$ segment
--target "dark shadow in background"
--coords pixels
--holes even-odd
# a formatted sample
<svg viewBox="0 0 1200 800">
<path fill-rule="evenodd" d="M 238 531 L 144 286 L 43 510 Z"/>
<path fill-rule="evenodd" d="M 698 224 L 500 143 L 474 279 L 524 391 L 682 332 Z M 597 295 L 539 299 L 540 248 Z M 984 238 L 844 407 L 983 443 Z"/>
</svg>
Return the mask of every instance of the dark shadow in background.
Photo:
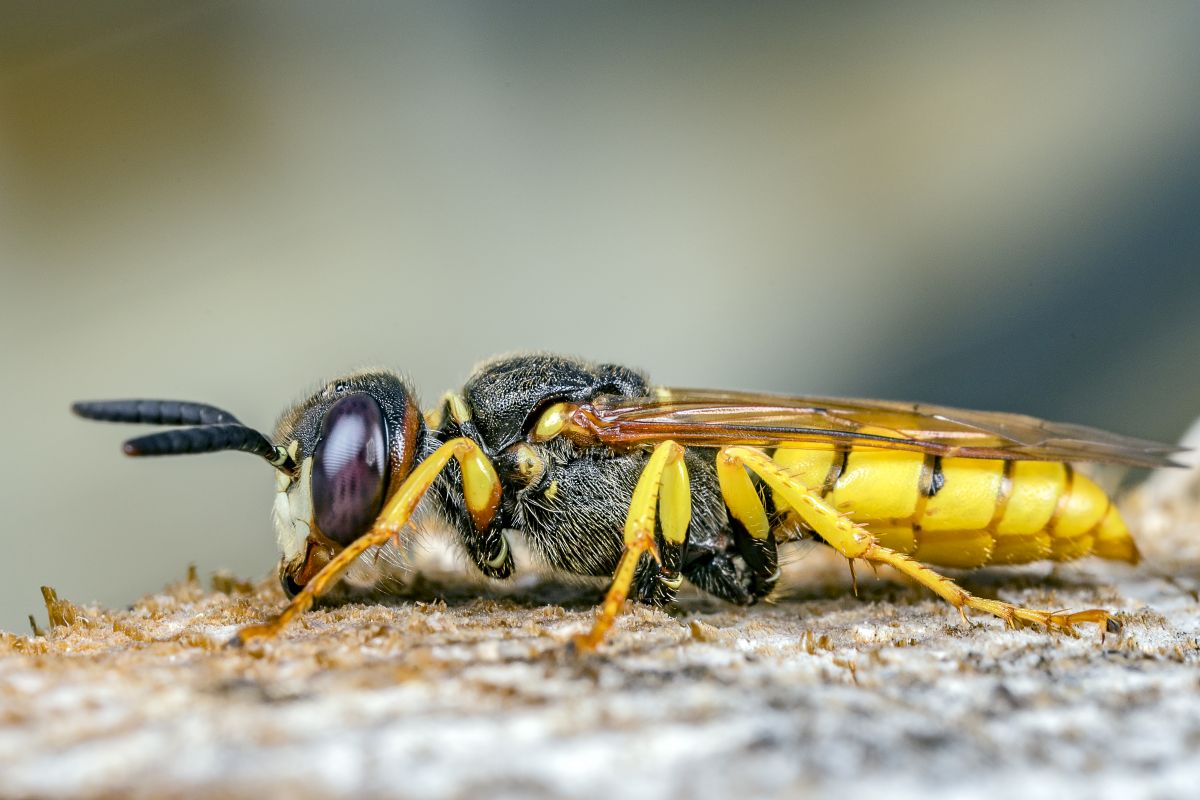
<svg viewBox="0 0 1200 800">
<path fill-rule="evenodd" d="M 1050 291 L 1032 291 L 999 316 L 988 316 L 980 328 L 944 327 L 935 339 L 941 346 L 865 377 L 862 391 L 881 397 L 912 398 L 976 408 L 1021 411 L 1043 417 L 1091 424 L 1173 442 L 1200 413 L 1200 156 L 1169 174 L 1143 184 L 1155 187 L 1142 202 L 1124 207 L 1121 218 L 1111 220 L 1106 230 L 1062 242 L 1052 254 L 1038 258 L 1038 269 L 1057 276 Z M 1103 376 L 1129 376 L 1117 385 Z M 1088 387 L 1102 385 L 1104 390 L 1086 394 Z"/>
</svg>

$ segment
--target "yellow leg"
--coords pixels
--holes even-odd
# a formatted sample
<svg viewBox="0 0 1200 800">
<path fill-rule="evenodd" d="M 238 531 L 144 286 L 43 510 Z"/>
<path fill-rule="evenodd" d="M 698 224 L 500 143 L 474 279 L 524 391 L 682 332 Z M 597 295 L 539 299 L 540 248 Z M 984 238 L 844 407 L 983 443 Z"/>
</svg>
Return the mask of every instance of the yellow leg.
<svg viewBox="0 0 1200 800">
<path fill-rule="evenodd" d="M 648 551 L 661 564 L 661 559 L 655 544 L 656 507 L 662 519 L 663 538 L 668 545 L 683 546 L 691 514 L 689 478 L 684 460 L 684 447 L 668 440 L 657 446 L 643 471 L 635 488 L 628 513 L 624 533 L 625 546 L 608 591 L 590 631 L 574 638 L 575 647 L 581 651 L 592 651 L 598 646 L 620 612 L 627 597 L 641 556 Z"/>
<path fill-rule="evenodd" d="M 861 558 L 870 563 L 889 565 L 926 587 L 958 609 L 964 615 L 967 608 L 994 615 L 1013 627 L 1019 623 L 1034 624 L 1071 632 L 1076 624 L 1088 622 L 1106 626 L 1112 618 L 1106 611 L 1095 609 L 1072 613 L 1060 613 L 1022 608 L 1005 602 L 975 597 L 947 578 L 905 555 L 880 545 L 866 528 L 856 524 L 792 477 L 787 469 L 777 464 L 761 450 L 734 445 L 723 449 L 718 456 L 718 470 L 728 472 L 748 467 L 773 489 L 778 497 L 782 497 L 823 540 L 851 560 Z M 740 513 L 746 514 L 747 495 L 741 493 L 733 499 L 743 507 Z"/>
<path fill-rule="evenodd" d="M 391 498 L 370 530 L 338 553 L 295 595 L 287 607 L 271 621 L 244 627 L 238 632 L 236 642 L 244 643 L 254 638 L 270 638 L 280 633 L 292 619 L 310 608 L 317 597 L 334 584 L 345 570 L 366 550 L 383 544 L 398 534 L 446 464 L 453 458 L 458 460 L 463 473 L 463 487 L 468 509 L 477 528 L 486 529 L 499 503 L 501 487 L 493 467 L 474 442 L 464 437 L 447 441 L 413 470 L 397 492 Z"/>
</svg>

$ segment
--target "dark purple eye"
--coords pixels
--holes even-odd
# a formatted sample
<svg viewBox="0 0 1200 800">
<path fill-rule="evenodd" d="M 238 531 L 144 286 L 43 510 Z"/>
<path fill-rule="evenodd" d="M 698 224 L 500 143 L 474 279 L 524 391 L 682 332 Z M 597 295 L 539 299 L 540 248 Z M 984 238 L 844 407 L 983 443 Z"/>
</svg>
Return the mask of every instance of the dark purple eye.
<svg viewBox="0 0 1200 800">
<path fill-rule="evenodd" d="M 352 394 L 337 401 L 323 417 L 319 441 L 314 452 L 311 485 L 315 521 L 323 534 L 339 544 L 347 545 L 366 532 L 382 508 L 387 480 L 387 431 L 381 408 L 375 399 L 365 394 Z"/>
</svg>

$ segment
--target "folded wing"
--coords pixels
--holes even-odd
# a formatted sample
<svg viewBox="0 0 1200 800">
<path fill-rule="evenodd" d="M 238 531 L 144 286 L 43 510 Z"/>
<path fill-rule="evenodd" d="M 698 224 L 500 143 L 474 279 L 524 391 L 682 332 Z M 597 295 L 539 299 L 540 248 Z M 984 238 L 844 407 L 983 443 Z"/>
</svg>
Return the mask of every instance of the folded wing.
<svg viewBox="0 0 1200 800">
<path fill-rule="evenodd" d="M 693 446 L 744 445 L 814 447 L 844 446 L 912 450 L 948 457 L 1112 463 L 1138 467 L 1178 466 L 1169 457 L 1183 448 L 1116 434 L 1081 425 L 1051 422 L 1024 415 L 975 411 L 915 403 L 839 398 L 793 397 L 765 394 L 697 389 L 662 388 L 655 396 L 643 398 L 601 398 L 580 407 L 575 419 L 589 428 L 600 441 L 617 447 L 672 439 Z"/>
</svg>

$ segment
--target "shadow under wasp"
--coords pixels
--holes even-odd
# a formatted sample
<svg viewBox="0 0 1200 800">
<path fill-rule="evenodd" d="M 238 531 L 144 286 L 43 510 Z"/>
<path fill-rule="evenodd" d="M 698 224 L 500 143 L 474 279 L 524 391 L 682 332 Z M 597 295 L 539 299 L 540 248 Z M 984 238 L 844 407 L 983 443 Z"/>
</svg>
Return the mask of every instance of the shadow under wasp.
<svg viewBox="0 0 1200 800">
<path fill-rule="evenodd" d="M 636 369 L 547 354 L 504 356 L 477 367 L 462 389 L 423 414 L 410 387 L 392 371 L 362 371 L 332 381 L 282 415 L 271 439 L 214 406 L 180 401 L 126 400 L 75 403 L 75 414 L 94 420 L 184 426 L 128 440 L 124 452 L 140 456 L 241 450 L 263 457 L 278 471 L 273 517 L 282 556 L 278 574 L 291 601 L 275 619 L 241 629 L 238 640 L 275 636 L 354 566 L 410 534 L 414 515 L 435 515 L 448 522 L 471 563 L 485 576 L 503 579 L 515 573 L 508 532 L 519 532 L 543 563 L 569 573 L 612 578 L 591 630 L 575 639 L 581 650 L 598 647 L 628 597 L 657 605 L 671 601 L 684 580 L 719 598 L 744 606 L 770 595 L 779 578 L 778 543 L 800 538 L 816 539 L 850 559 L 891 566 L 961 610 L 983 611 L 1007 622 L 1070 630 L 1078 623 L 1115 624 L 1106 611 L 1046 612 L 972 595 L 926 564 L 964 568 L 1094 556 L 1136 563 L 1137 548 L 1111 498 L 1070 463 L 1084 460 L 1144 467 L 1168 466 L 1177 448 L 1088 428 L 1005 413 L 968 411 L 918 404 L 653 387 Z"/>
</svg>

